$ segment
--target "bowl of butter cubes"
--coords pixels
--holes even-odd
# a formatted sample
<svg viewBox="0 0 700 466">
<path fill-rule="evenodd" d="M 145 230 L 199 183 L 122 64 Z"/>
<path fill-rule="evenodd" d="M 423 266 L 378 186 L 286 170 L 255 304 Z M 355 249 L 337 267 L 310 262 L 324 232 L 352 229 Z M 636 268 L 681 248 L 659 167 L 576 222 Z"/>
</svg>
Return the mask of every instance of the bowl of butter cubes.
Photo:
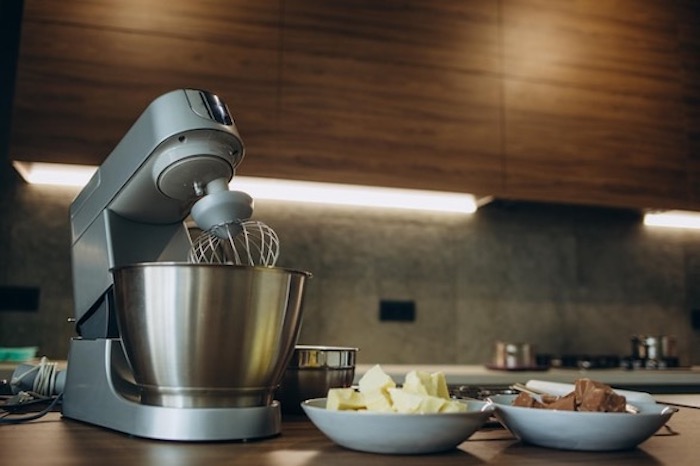
<svg viewBox="0 0 700 466">
<path fill-rule="evenodd" d="M 494 407 L 490 403 L 474 400 L 451 399 L 443 372 L 410 371 L 406 375 L 403 384 L 399 385 L 376 364 L 361 377 L 357 387 L 329 389 L 326 397 L 307 400 L 301 403 L 302 409 L 314 425 L 327 437 L 339 446 L 354 450 L 374 453 L 403 455 L 436 453 L 454 449 L 464 442 L 485 423 L 494 412 Z"/>
</svg>

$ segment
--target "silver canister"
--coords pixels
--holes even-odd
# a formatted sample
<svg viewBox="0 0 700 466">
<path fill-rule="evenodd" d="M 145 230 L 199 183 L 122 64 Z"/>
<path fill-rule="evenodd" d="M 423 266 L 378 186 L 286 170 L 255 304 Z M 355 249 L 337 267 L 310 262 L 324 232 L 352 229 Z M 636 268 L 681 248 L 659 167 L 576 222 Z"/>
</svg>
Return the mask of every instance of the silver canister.
<svg viewBox="0 0 700 466">
<path fill-rule="evenodd" d="M 354 381 L 357 348 L 351 347 L 311 345 L 297 345 L 285 373 L 276 397 L 281 403 L 283 413 L 298 414 L 303 413 L 300 404 L 304 400 L 327 397 L 328 389 L 350 387 Z"/>
<path fill-rule="evenodd" d="M 510 342 L 496 341 L 494 349 L 494 353 L 493 366 L 500 368 L 514 369 L 525 368 L 530 368 L 536 366 L 536 358 L 534 345 L 524 342 Z"/>
<path fill-rule="evenodd" d="M 632 352 L 633 358 L 644 361 L 649 361 L 660 362 L 666 359 L 678 357 L 675 337 L 666 335 L 655 336 L 645 335 L 636 335 L 631 338 Z"/>
</svg>

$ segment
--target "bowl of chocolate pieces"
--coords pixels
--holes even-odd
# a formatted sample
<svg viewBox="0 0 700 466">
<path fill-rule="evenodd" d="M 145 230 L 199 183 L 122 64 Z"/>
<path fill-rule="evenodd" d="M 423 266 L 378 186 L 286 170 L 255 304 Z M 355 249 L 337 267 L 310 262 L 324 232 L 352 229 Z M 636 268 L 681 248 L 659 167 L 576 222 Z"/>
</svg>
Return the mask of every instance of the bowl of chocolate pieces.
<svg viewBox="0 0 700 466">
<path fill-rule="evenodd" d="M 564 395 L 554 395 L 522 392 L 517 395 L 494 395 L 488 399 L 495 407 L 495 417 L 517 438 L 522 442 L 545 447 L 568 450 L 597 451 L 607 451 L 632 449 L 649 438 L 665 425 L 677 409 L 652 402 L 636 402 L 632 405 L 628 403 L 626 397 L 603 383 L 584 378 L 576 380 L 572 391 Z"/>
</svg>

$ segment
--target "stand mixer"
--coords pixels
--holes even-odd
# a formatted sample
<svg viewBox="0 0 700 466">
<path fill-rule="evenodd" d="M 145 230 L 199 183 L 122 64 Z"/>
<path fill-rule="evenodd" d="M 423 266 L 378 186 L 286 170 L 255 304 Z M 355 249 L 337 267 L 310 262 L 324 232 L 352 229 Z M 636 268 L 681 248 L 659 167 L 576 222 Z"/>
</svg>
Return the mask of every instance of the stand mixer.
<svg viewBox="0 0 700 466">
<path fill-rule="evenodd" d="M 159 96 L 144 111 L 70 206 L 72 266 L 77 337 L 71 340 L 63 399 L 63 416 L 138 436 L 157 439 L 191 441 L 234 440 L 269 437 L 280 433 L 280 405 L 272 396 L 292 355 L 300 327 L 304 285 L 309 273 L 273 267 L 274 263 L 240 265 L 191 263 L 192 243 L 184 219 L 191 214 L 198 227 L 206 232 L 240 230 L 253 212 L 253 201 L 247 194 L 228 190 L 228 184 L 244 155 L 244 147 L 226 105 L 216 96 L 203 90 L 181 89 Z"/>
</svg>

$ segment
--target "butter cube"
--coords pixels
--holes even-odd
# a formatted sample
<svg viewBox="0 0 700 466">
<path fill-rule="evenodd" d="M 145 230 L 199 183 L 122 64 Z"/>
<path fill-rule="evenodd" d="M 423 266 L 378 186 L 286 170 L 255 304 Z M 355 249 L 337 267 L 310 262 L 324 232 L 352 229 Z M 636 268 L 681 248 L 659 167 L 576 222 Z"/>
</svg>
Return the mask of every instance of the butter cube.
<svg viewBox="0 0 700 466">
<path fill-rule="evenodd" d="M 385 373 L 379 365 L 375 365 L 365 373 L 358 383 L 360 393 L 363 395 L 366 406 L 369 411 L 389 412 L 393 411 L 392 403 L 388 391 L 388 389 L 397 387 L 395 383 L 391 377 Z"/>
<path fill-rule="evenodd" d="M 467 404 L 456 400 L 447 400 L 440 410 L 441 413 L 452 413 L 467 412 Z"/>
<path fill-rule="evenodd" d="M 367 393 L 363 393 L 364 401 L 368 411 L 381 412 L 390 412 L 394 411 L 390 395 L 385 390 L 374 390 Z"/>
<path fill-rule="evenodd" d="M 384 372 L 380 365 L 375 365 L 366 372 L 358 382 L 360 393 L 368 393 L 374 391 L 385 391 L 389 388 L 395 387 L 396 385 L 392 378 Z"/>
<path fill-rule="evenodd" d="M 433 395 L 431 385 L 432 385 L 430 373 L 414 370 L 407 373 L 402 388 L 407 392 L 419 395 Z"/>
<path fill-rule="evenodd" d="M 359 392 L 351 388 L 330 389 L 328 393 L 327 410 L 354 410 L 358 412 L 389 412 L 419 414 L 467 412 L 467 404 L 450 399 L 449 393 L 444 373 L 440 372 L 431 373 L 420 371 L 411 371 L 407 373 L 402 387 L 398 388 L 392 378 L 384 372 L 380 365 L 375 365 L 365 373 L 359 381 Z"/>
<path fill-rule="evenodd" d="M 425 414 L 440 413 L 446 403 L 445 399 L 430 395 L 424 396 L 421 405 L 419 412 Z"/>
<path fill-rule="evenodd" d="M 396 388 L 389 388 L 389 392 L 394 409 L 397 413 L 419 413 L 423 399 L 424 396 L 409 392 L 404 389 Z"/>
<path fill-rule="evenodd" d="M 443 372 L 435 372 L 430 375 L 431 383 L 434 391 L 431 395 L 446 399 L 450 398 L 449 392 L 445 376 Z"/>
<path fill-rule="evenodd" d="M 448 401 L 441 398 L 429 395 L 423 395 L 409 392 L 403 389 L 394 388 L 389 390 L 395 411 L 401 413 L 424 414 L 441 413 Z"/>
<path fill-rule="evenodd" d="M 352 388 L 332 388 L 328 390 L 326 409 L 331 410 L 357 410 L 366 408 L 365 401 L 363 395 Z"/>
<path fill-rule="evenodd" d="M 450 398 L 445 376 L 442 372 L 429 373 L 421 371 L 410 371 L 406 376 L 403 386 L 404 390 L 416 394 L 434 396 L 446 399 Z"/>
</svg>

